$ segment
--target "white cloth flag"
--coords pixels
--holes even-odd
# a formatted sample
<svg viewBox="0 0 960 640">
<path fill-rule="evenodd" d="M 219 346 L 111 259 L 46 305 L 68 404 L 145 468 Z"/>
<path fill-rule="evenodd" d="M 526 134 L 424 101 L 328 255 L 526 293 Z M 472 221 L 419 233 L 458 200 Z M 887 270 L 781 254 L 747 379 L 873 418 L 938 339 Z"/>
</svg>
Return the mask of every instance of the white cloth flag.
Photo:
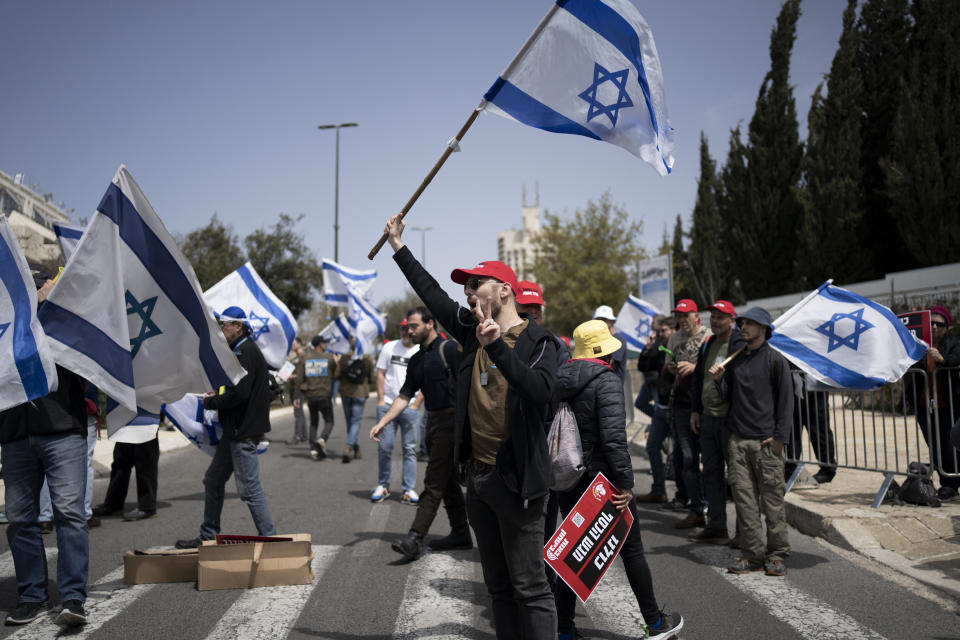
<svg viewBox="0 0 960 640">
<path fill-rule="evenodd" d="M 345 315 L 342 313 L 317 334 L 327 339 L 327 351 L 337 354 L 345 354 L 350 351 L 350 347 L 348 339 L 351 333 L 348 321 Z"/>
<path fill-rule="evenodd" d="M 322 263 L 325 303 L 331 306 L 348 306 L 350 302 L 350 296 L 351 292 L 362 298 L 366 296 L 377 277 L 377 272 L 373 270 L 359 270 L 350 268 L 323 257 Z"/>
<path fill-rule="evenodd" d="M 53 227 L 64 258 L 64 264 L 66 264 L 75 251 L 78 244 L 83 233 L 83 228 L 54 222 Z"/>
<path fill-rule="evenodd" d="M 655 316 L 661 313 L 657 308 L 645 301 L 630 294 L 619 312 L 614 326 L 620 337 L 626 344 L 627 349 L 639 352 L 645 347 L 652 328 L 652 321 Z"/>
<path fill-rule="evenodd" d="M 925 355 L 927 345 L 914 337 L 892 311 L 880 304 L 847 290 L 832 285 L 828 281 L 778 318 L 769 343 L 792 362 L 820 382 L 833 387 L 863 389 L 871 389 L 899 379 L 911 365 Z"/>
<path fill-rule="evenodd" d="M 163 413 L 179 431 L 205 453 L 211 456 L 215 454 L 217 445 L 222 437 L 222 426 L 219 422 L 217 411 L 203 409 L 202 402 L 202 397 L 194 394 L 189 394 L 176 402 L 163 405 L 162 409 Z M 264 453 L 269 445 L 269 441 L 261 441 L 256 449 L 258 454 Z"/>
<path fill-rule="evenodd" d="M 57 388 L 58 381 L 54 358 L 37 316 L 37 300 L 35 284 L 27 262 L 5 215 L 0 215 L 0 300 L 0 353 L 4 354 L 0 362 L 0 411 L 47 395 Z"/>
<path fill-rule="evenodd" d="M 650 164 L 662 175 L 669 173 L 673 165 L 673 131 L 668 118 L 660 61 L 650 28 L 630 0 L 557 0 L 519 53 L 484 96 L 486 110 L 547 131 L 581 135 L 620 146 Z"/>
<path fill-rule="evenodd" d="M 227 343 L 204 300 L 195 273 L 124 165 L 119 168 L 67 266 L 38 314 L 57 362 L 90 381 L 119 404 L 107 415 L 109 437 L 128 442 L 139 442 L 135 426 L 122 436 L 117 431 L 140 413 L 159 415 L 162 403 L 179 399 L 189 392 L 201 392 L 237 382 L 245 373 Z"/>
<path fill-rule="evenodd" d="M 375 338 L 384 333 L 385 315 L 380 310 L 367 300 L 351 292 L 350 297 L 348 323 L 352 334 L 357 337 L 356 350 L 355 356 L 371 355 L 376 352 Z"/>
<path fill-rule="evenodd" d="M 230 306 L 239 306 L 246 314 L 252 338 L 257 344 L 269 366 L 274 369 L 282 367 L 291 348 L 298 329 L 297 322 L 285 304 L 269 289 L 249 262 L 228 275 L 205 292 L 204 299 L 213 310 L 219 312 Z"/>
</svg>

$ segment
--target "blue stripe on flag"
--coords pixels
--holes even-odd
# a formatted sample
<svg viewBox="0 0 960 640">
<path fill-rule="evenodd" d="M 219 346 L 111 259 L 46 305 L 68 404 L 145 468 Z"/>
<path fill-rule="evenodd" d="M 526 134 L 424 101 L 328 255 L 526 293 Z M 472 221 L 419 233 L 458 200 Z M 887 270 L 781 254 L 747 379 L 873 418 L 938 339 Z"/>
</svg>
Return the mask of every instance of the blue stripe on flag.
<svg viewBox="0 0 960 640">
<path fill-rule="evenodd" d="M 368 317 L 372 320 L 377 328 L 379 333 L 384 333 L 384 328 L 380 318 L 366 307 L 366 301 L 361 299 L 353 293 L 351 291 L 349 294 L 359 309 Z"/>
<path fill-rule="evenodd" d="M 342 319 L 339 315 L 334 321 L 341 334 L 344 338 L 348 338 L 350 334 L 348 327 L 344 326 Z"/>
<path fill-rule="evenodd" d="M 827 284 L 820 288 L 820 295 L 830 300 L 843 303 L 858 304 L 866 305 L 883 316 L 896 330 L 906 352 L 915 361 L 925 356 L 926 348 L 916 340 L 900 319 L 895 316 L 892 311 L 880 304 L 853 292 Z"/>
<path fill-rule="evenodd" d="M 119 228 L 120 236 L 138 258 L 166 295 L 195 331 L 199 341 L 199 357 L 212 386 L 231 385 L 231 381 L 214 352 L 204 307 L 180 266 L 162 242 L 142 219 L 138 211 L 116 184 L 111 183 L 98 207 L 99 211 L 115 222 Z"/>
<path fill-rule="evenodd" d="M 557 112 L 524 92 L 508 81 L 498 77 L 496 81 L 484 96 L 485 100 L 493 103 L 515 119 L 526 125 L 553 132 L 582 135 L 597 140 L 602 140 L 599 136 L 576 122 Z"/>
<path fill-rule="evenodd" d="M 49 393 L 49 385 L 30 322 L 32 314 L 29 293 L 26 288 L 17 260 L 7 242 L 0 238 L 0 278 L 10 297 L 14 308 L 14 316 L 12 322 L 12 340 L 14 360 L 28 400 L 44 397 Z"/>
<path fill-rule="evenodd" d="M 54 224 L 54 230 L 57 237 L 62 237 L 72 239 L 81 239 L 84 230 L 82 230 L 71 228 L 65 228 L 58 224 Z"/>
<path fill-rule="evenodd" d="M 599 0 L 557 0 L 557 5 L 564 9 L 609 42 L 634 64 L 638 77 L 638 83 L 644 96 L 653 130 L 659 140 L 659 126 L 656 114 L 651 101 L 649 84 L 644 68 L 639 38 L 634 27 L 616 11 Z M 666 163 L 661 154 L 661 160 L 669 174 L 672 170 Z M 659 152 L 659 142 L 657 146 Z"/>
<path fill-rule="evenodd" d="M 346 294 L 325 294 L 325 302 L 335 302 L 346 303 L 350 300 Z"/>
<path fill-rule="evenodd" d="M 628 297 L 627 301 L 630 305 L 639 310 L 650 316 L 657 316 L 657 311 L 629 297 Z"/>
<path fill-rule="evenodd" d="M 642 351 L 646 344 L 637 339 L 630 335 L 623 332 L 618 332 L 616 338 L 624 340 L 631 345 L 635 346 L 637 349 Z"/>
<path fill-rule="evenodd" d="M 103 331 L 83 318 L 52 302 L 47 301 L 40 307 L 39 314 L 43 326 L 50 336 L 93 360 L 110 375 L 127 387 L 134 388 L 134 377 L 129 347 L 125 348 L 119 345 Z"/>
<path fill-rule="evenodd" d="M 323 262 L 322 268 L 325 270 L 332 270 L 339 274 L 345 278 L 353 280 L 364 280 L 378 277 L 376 272 L 364 274 L 356 274 L 348 272 L 328 262 Z"/>
<path fill-rule="evenodd" d="M 882 378 L 868 377 L 840 365 L 821 354 L 782 334 L 774 332 L 768 342 L 782 352 L 804 362 L 824 375 L 832 379 L 845 388 L 866 389 L 871 389 L 883 386 L 885 382 Z"/>
<path fill-rule="evenodd" d="M 245 264 L 238 269 L 239 275 L 257 301 L 262 306 L 273 316 L 280 322 L 287 340 L 289 350 L 295 336 L 295 331 L 287 315 L 260 287 Z"/>
</svg>

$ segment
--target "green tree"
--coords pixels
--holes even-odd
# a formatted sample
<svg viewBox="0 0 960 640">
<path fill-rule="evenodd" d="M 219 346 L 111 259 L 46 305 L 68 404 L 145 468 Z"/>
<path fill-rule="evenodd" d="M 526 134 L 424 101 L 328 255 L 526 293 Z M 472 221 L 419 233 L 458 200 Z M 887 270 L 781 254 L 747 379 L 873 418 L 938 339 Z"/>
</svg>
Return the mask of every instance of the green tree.
<svg viewBox="0 0 960 640">
<path fill-rule="evenodd" d="M 689 258 L 685 243 L 686 234 L 683 228 L 682 216 L 677 214 L 670 248 L 673 276 L 673 290 L 675 299 L 690 298 L 695 298 L 692 275 L 689 263 Z"/>
<path fill-rule="evenodd" d="M 271 229 L 260 229 L 249 234 L 244 241 L 249 260 L 267 285 L 287 306 L 295 317 L 311 307 L 316 288 L 322 285 L 322 270 L 312 252 L 305 243 L 302 235 L 295 230 L 296 225 L 303 218 L 302 214 L 295 218 L 283 212 Z"/>
<path fill-rule="evenodd" d="M 861 130 L 863 83 L 856 66 L 860 34 L 856 26 L 857 0 L 848 0 L 843 16 L 843 27 L 838 46 L 826 81 L 827 95 L 823 96 L 823 83 L 815 90 L 808 118 L 809 131 L 803 165 L 803 187 L 800 191 L 800 199 L 803 206 L 798 265 L 798 285 L 812 289 L 832 277 L 839 283 L 855 282 L 867 278 L 873 270 L 869 262 L 872 257 L 856 239 L 864 219 L 863 173 L 859 160 L 862 145 Z"/>
<path fill-rule="evenodd" d="M 605 304 L 617 309 L 636 286 L 635 263 L 646 256 L 637 242 L 643 226 L 640 221 L 631 221 L 624 207 L 612 203 L 609 193 L 604 193 L 597 202 L 589 201 L 584 208 L 576 211 L 571 219 L 565 220 L 548 212 L 544 214 L 545 224 L 534 240 L 537 250 L 533 267 L 547 304 L 545 319 L 547 326 L 557 334 L 569 335 L 576 326 L 589 319 L 597 306 Z"/>
<path fill-rule="evenodd" d="M 715 163 L 710 154 L 707 138 L 701 130 L 700 141 L 700 178 L 698 182 L 697 198 L 692 214 L 688 254 L 689 276 L 701 304 L 710 304 L 717 299 L 727 295 L 725 283 L 727 279 L 726 254 L 719 210 L 719 196 L 720 186 Z"/>
<path fill-rule="evenodd" d="M 389 300 L 379 305 L 380 310 L 387 316 L 384 336 L 386 339 L 395 340 L 400 338 L 399 329 L 399 324 L 406 316 L 407 311 L 418 306 L 424 306 L 419 297 L 412 290 L 407 289 L 404 296 L 402 297 Z"/>
<path fill-rule="evenodd" d="M 897 227 L 887 188 L 886 176 L 881 165 L 881 160 L 890 156 L 891 133 L 901 99 L 901 88 L 897 80 L 907 74 L 906 53 L 910 30 L 908 0 L 867 0 L 862 4 L 858 28 L 860 32 L 857 71 L 863 82 L 862 125 L 862 147 L 860 162 L 863 169 L 863 187 L 866 209 L 859 236 L 860 245 L 870 249 L 872 258 L 870 277 L 877 278 L 887 272 L 915 268 L 918 264 L 911 254 L 903 249 L 901 240 L 894 231 Z M 952 5 L 948 12 L 955 12 L 956 8 Z"/>
<path fill-rule="evenodd" d="M 717 203 L 721 225 L 720 238 L 725 249 L 728 268 L 727 275 L 728 299 L 736 304 L 747 302 L 742 289 L 741 262 L 737 257 L 743 253 L 761 253 L 764 249 L 762 238 L 752 235 L 739 237 L 734 232 L 735 224 L 741 212 L 741 204 L 746 199 L 750 181 L 746 157 L 746 148 L 742 140 L 741 130 L 739 125 L 731 130 L 727 159 L 720 173 Z"/>
<path fill-rule="evenodd" d="M 925 267 L 956 261 L 960 255 L 960 123 L 957 116 L 960 111 L 960 15 L 955 0 L 914 0 L 911 9 L 914 24 L 907 51 L 907 74 L 897 82 L 901 98 L 891 132 L 889 155 L 881 160 L 892 212 L 900 234 L 887 233 L 901 240 L 915 262 Z"/>
<path fill-rule="evenodd" d="M 785 0 L 770 39 L 771 67 L 763 81 L 757 98 L 755 111 L 748 128 L 748 143 L 744 150 L 748 170 L 742 192 L 736 201 L 730 201 L 732 217 L 724 221 L 730 224 L 733 243 L 731 247 L 732 264 L 745 294 L 751 299 L 785 293 L 793 284 L 801 207 L 796 188 L 799 183 L 803 146 L 799 139 L 795 102 L 789 80 L 790 60 L 800 12 L 800 0 Z"/>
<path fill-rule="evenodd" d="M 234 233 L 232 227 L 221 222 L 215 212 L 206 226 L 195 230 L 186 235 L 181 243 L 181 250 L 192 265 L 202 290 L 206 290 L 224 277 L 244 264 L 245 258 L 237 237 Z"/>
</svg>

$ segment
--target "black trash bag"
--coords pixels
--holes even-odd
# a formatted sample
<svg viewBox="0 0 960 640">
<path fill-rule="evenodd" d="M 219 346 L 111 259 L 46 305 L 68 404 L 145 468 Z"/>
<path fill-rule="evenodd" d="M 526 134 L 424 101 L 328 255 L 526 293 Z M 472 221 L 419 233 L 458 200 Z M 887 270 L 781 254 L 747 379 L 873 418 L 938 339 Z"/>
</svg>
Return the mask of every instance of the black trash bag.
<svg viewBox="0 0 960 640">
<path fill-rule="evenodd" d="M 906 503 L 932 507 L 940 507 L 941 503 L 937 496 L 931 477 L 932 473 L 930 465 L 917 462 L 911 462 L 908 467 L 907 479 L 897 494 L 897 498 Z"/>
</svg>

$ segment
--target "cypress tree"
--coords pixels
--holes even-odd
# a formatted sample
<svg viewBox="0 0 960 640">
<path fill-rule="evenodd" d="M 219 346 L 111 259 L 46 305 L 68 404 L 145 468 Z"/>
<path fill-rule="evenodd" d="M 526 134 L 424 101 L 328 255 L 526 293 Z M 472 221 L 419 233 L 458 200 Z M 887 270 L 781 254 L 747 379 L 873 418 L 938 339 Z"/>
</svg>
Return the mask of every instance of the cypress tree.
<svg viewBox="0 0 960 640">
<path fill-rule="evenodd" d="M 803 209 L 798 266 L 799 283 L 804 288 L 815 288 L 830 277 L 840 283 L 857 282 L 872 273 L 871 256 L 856 240 L 864 216 L 863 175 L 859 160 L 862 145 L 861 124 L 863 84 L 856 68 L 856 58 L 859 45 L 859 33 L 856 27 L 857 0 L 848 0 L 843 16 L 843 27 L 838 48 L 826 80 L 827 96 L 822 95 L 823 83 L 816 88 L 808 118 L 808 135 L 803 165 L 803 189 L 799 192 Z"/>
<path fill-rule="evenodd" d="M 691 280 L 701 301 L 709 304 L 721 297 L 725 275 L 723 267 L 724 259 L 724 244 L 722 235 L 718 199 L 719 184 L 715 161 L 711 158 L 707 139 L 701 130 L 700 139 L 700 178 L 698 182 L 697 198 L 692 214 L 688 258 Z"/>
<path fill-rule="evenodd" d="M 671 257 L 673 272 L 674 298 L 694 298 L 695 296 L 691 281 L 687 250 L 685 249 L 683 224 L 681 215 L 677 214 L 671 247 Z"/>
<path fill-rule="evenodd" d="M 907 74 L 898 81 L 901 97 L 891 131 L 889 156 L 881 160 L 892 214 L 897 223 L 900 239 L 914 261 L 923 266 L 939 265 L 960 259 L 960 107 L 960 14 L 954 0 L 914 0 L 911 10 L 914 24 L 907 50 Z"/>
<path fill-rule="evenodd" d="M 742 141 L 741 130 L 739 125 L 730 132 L 728 156 L 719 176 L 718 201 L 718 215 L 721 227 L 720 237 L 725 248 L 725 257 L 727 266 L 727 295 L 729 300 L 739 305 L 747 301 L 743 293 L 743 261 L 739 258 L 745 253 L 760 253 L 763 249 L 758 237 L 739 233 L 738 229 L 741 223 L 752 224 L 742 218 L 751 212 L 743 207 L 750 190 L 750 178 L 746 162 L 746 147 Z"/>
</svg>

